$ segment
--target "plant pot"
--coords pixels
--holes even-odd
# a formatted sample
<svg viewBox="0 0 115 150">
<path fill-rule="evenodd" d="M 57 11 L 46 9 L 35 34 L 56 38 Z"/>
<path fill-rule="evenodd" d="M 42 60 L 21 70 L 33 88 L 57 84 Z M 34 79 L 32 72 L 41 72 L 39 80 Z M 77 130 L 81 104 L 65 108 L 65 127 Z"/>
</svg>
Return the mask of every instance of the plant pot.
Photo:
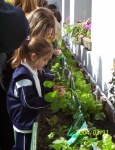
<svg viewBox="0 0 115 150">
<path fill-rule="evenodd" d="M 92 46 L 91 39 L 90 39 L 86 37 L 83 38 L 83 43 L 84 47 L 88 49 L 89 50 L 93 49 L 92 48 Z"/>
<path fill-rule="evenodd" d="M 79 44 L 83 45 L 83 38 L 84 36 L 83 35 L 79 35 L 78 38 L 78 40 Z"/>
<path fill-rule="evenodd" d="M 63 22 L 63 27 L 64 29 L 68 28 L 68 24 L 64 23 Z"/>
</svg>

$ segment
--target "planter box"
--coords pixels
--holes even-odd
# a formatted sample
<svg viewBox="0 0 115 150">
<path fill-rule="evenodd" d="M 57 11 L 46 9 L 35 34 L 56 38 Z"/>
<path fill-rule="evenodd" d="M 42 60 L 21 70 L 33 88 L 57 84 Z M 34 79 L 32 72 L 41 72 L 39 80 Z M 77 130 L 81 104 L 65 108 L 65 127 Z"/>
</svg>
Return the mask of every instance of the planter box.
<svg viewBox="0 0 115 150">
<path fill-rule="evenodd" d="M 78 38 L 78 43 L 82 45 L 83 45 L 83 38 L 84 36 L 83 35 L 79 35 Z"/>
<path fill-rule="evenodd" d="M 92 44 L 91 39 L 87 38 L 89 37 L 84 37 L 84 35 L 80 35 L 79 34 L 77 43 L 84 46 L 85 48 L 91 51 L 92 49 Z"/>
<path fill-rule="evenodd" d="M 67 23 L 63 23 L 63 28 L 66 29 L 68 28 L 68 24 Z"/>
<path fill-rule="evenodd" d="M 83 38 L 83 43 L 84 47 L 91 51 L 92 50 L 92 46 L 91 39 L 90 39 L 86 37 Z"/>
<path fill-rule="evenodd" d="M 112 103 L 108 100 L 106 100 L 106 103 L 105 110 L 107 113 L 108 117 L 111 122 L 111 123 L 115 125 L 115 109 Z"/>
<path fill-rule="evenodd" d="M 97 84 L 96 86 L 96 84 L 92 77 L 87 71 L 84 67 L 78 60 L 75 54 L 74 53 L 73 58 L 77 60 L 76 67 L 81 71 L 85 71 L 86 82 L 89 83 L 91 83 L 92 91 L 93 91 L 93 95 L 95 95 L 95 97 L 100 101 L 98 102 L 102 103 L 103 111 L 106 112 L 107 116 L 111 123 L 115 126 L 115 109 L 112 103 L 108 100 L 106 96 L 103 92 Z"/>
</svg>

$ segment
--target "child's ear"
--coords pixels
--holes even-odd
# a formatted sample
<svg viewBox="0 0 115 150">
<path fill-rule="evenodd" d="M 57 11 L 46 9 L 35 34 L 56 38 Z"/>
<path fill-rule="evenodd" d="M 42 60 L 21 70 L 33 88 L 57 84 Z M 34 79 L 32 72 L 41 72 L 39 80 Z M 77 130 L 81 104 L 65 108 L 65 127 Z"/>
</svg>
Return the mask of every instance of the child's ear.
<svg viewBox="0 0 115 150">
<path fill-rule="evenodd" d="M 31 55 L 31 59 L 32 61 L 36 61 L 37 57 L 36 53 L 32 53 Z"/>
</svg>

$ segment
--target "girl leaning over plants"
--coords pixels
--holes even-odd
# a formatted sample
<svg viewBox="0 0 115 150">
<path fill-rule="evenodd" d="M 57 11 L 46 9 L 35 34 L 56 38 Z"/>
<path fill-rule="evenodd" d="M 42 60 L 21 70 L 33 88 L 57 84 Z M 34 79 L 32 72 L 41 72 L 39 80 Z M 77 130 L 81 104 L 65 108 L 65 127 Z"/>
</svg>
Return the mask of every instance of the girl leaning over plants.
<svg viewBox="0 0 115 150">
<path fill-rule="evenodd" d="M 54 89 L 45 89 L 43 86 L 43 82 L 47 80 L 54 80 L 54 74 L 50 71 L 47 73 L 44 72 L 43 67 L 47 64 L 53 53 L 53 49 L 50 43 L 43 39 L 36 36 L 30 39 L 28 36 L 28 38 L 17 51 L 17 57 L 15 54 L 12 58 L 12 67 L 15 68 L 10 84 L 7 94 L 7 107 L 9 115 L 13 124 L 13 127 L 16 133 L 16 142 L 13 148 L 15 150 L 31 149 L 30 148 L 31 139 L 32 133 L 32 127 L 34 122 L 36 118 L 39 114 L 41 110 L 42 109 L 48 106 L 48 104 L 44 99 L 44 95 L 48 92 L 52 91 Z M 64 94 L 64 87 L 62 86 L 54 86 L 55 91 L 56 90 L 60 88 L 61 90 L 62 91 L 57 94 Z"/>
<path fill-rule="evenodd" d="M 30 37 L 39 36 L 41 38 L 45 38 L 48 42 L 53 43 L 55 41 L 56 37 L 56 19 L 53 14 L 51 10 L 47 8 L 43 7 L 41 7 L 37 9 L 30 13 L 27 17 L 30 27 Z M 54 55 L 60 54 L 61 53 L 59 49 L 58 49 L 54 51 Z"/>
</svg>

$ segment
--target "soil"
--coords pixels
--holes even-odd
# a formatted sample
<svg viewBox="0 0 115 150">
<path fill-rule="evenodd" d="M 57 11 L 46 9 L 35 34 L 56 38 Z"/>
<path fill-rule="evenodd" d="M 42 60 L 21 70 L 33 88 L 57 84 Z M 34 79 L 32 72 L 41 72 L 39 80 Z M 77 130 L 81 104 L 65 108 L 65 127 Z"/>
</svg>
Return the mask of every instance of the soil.
<svg viewBox="0 0 115 150">
<path fill-rule="evenodd" d="M 57 129 L 57 133 L 59 133 L 59 128 L 61 125 L 65 125 L 69 127 L 72 125 L 72 121 L 73 121 L 72 117 L 69 115 L 65 115 L 64 113 L 60 112 L 56 113 L 52 113 L 49 107 L 45 109 L 41 112 L 40 118 L 39 129 L 39 136 L 38 140 L 39 138 L 38 145 L 38 150 L 49 150 L 48 145 L 50 144 L 47 141 L 47 135 L 50 134 L 51 130 L 51 128 L 53 128 Z M 113 142 L 115 143 L 115 125 L 112 124 L 108 118 L 107 116 L 104 121 L 96 121 L 92 119 L 91 121 L 97 129 L 102 129 L 106 133 L 108 132 L 112 137 Z M 59 120 L 57 121 L 59 122 L 55 124 L 57 125 L 49 125 L 47 120 L 51 118 L 52 116 L 56 115 Z M 67 132 L 67 130 L 66 130 L 62 132 L 63 136 L 62 134 L 63 137 L 66 136 Z M 102 138 L 101 136 L 100 138 Z"/>
<path fill-rule="evenodd" d="M 45 109 L 41 112 L 40 116 L 39 131 L 38 146 L 38 150 L 49 150 L 48 148 L 49 142 L 47 142 L 47 134 L 48 136 L 51 132 L 52 127 L 53 129 L 55 128 L 57 135 L 56 133 L 55 137 L 58 136 L 59 136 L 59 130 L 60 126 L 64 125 L 65 126 L 70 127 L 73 122 L 71 121 L 73 121 L 72 116 L 68 115 L 65 115 L 65 113 L 61 112 L 60 111 L 56 113 L 52 113 L 52 112 L 49 107 Z M 56 116 L 58 121 L 57 123 L 51 126 L 50 124 L 49 126 L 48 119 L 49 119 L 54 116 L 55 116 Z M 69 128 L 66 129 L 65 128 L 61 134 L 60 132 L 61 136 L 65 137 L 67 133 L 67 129 Z"/>
</svg>

